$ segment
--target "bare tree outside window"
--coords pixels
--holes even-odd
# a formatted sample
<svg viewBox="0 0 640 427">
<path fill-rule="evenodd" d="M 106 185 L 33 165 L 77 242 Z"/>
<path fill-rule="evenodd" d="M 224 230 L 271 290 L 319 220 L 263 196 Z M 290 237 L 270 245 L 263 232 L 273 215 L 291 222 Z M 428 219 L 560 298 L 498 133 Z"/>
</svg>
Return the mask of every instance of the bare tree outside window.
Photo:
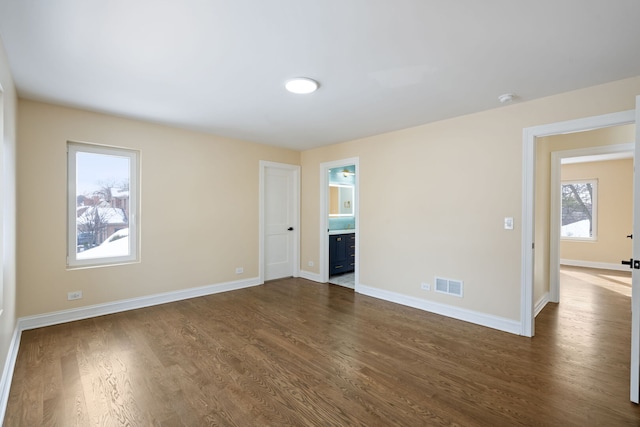
<svg viewBox="0 0 640 427">
<path fill-rule="evenodd" d="M 596 201 L 597 181 L 581 181 L 579 182 L 570 182 L 562 183 L 561 195 L 562 199 L 561 238 L 588 239 L 596 239 Z"/>
</svg>

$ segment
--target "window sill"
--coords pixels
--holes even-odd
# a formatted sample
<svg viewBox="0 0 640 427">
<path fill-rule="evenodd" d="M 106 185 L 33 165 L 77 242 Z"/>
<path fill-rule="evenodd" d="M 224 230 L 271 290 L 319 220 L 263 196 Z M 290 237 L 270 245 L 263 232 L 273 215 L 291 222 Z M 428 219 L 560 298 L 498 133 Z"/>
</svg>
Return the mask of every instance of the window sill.
<svg viewBox="0 0 640 427">
<path fill-rule="evenodd" d="M 111 267 L 116 267 L 129 265 L 134 264 L 139 264 L 142 262 L 139 260 L 133 260 L 131 261 L 126 261 L 111 263 L 96 264 L 76 265 L 67 265 L 66 268 L 67 271 L 82 270 L 98 268 Z"/>
</svg>

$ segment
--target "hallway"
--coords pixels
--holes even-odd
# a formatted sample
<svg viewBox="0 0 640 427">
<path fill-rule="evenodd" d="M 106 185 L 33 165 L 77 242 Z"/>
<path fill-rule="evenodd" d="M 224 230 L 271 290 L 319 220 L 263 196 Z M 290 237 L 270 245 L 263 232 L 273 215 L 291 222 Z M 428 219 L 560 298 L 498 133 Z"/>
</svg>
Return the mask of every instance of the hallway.
<svg viewBox="0 0 640 427">
<path fill-rule="evenodd" d="M 549 395 L 561 399 L 568 394 L 580 393 L 588 400 L 612 403 L 603 405 L 612 408 L 623 408 L 628 405 L 631 412 L 637 412 L 637 406 L 629 402 L 630 325 L 631 319 L 630 301 L 631 293 L 631 274 L 626 272 L 562 266 L 560 277 L 560 304 L 547 304 L 536 319 L 536 334 L 533 340 L 534 344 L 548 346 L 551 350 L 538 362 L 548 367 L 552 375 L 566 379 L 547 391 Z M 603 414 L 594 405 L 586 415 L 593 425 L 604 423 Z"/>
</svg>

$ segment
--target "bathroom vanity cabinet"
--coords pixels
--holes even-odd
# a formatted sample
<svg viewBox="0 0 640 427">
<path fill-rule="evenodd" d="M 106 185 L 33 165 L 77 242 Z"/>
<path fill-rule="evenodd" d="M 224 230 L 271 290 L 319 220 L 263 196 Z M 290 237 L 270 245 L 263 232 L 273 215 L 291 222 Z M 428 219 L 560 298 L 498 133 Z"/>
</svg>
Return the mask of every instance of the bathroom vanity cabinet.
<svg viewBox="0 0 640 427">
<path fill-rule="evenodd" d="M 355 267 L 355 233 L 347 233 L 343 234 L 335 234 L 329 235 L 329 276 L 354 271 Z"/>
</svg>

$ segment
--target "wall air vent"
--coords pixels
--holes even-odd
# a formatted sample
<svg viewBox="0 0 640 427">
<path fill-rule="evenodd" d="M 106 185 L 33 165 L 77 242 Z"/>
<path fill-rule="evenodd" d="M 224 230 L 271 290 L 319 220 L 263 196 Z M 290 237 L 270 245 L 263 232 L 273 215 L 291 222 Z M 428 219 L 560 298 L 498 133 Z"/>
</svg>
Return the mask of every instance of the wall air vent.
<svg viewBox="0 0 640 427">
<path fill-rule="evenodd" d="M 463 282 L 458 280 L 446 279 L 447 278 L 435 277 L 435 291 L 441 293 L 462 297 L 463 295 Z"/>
</svg>

